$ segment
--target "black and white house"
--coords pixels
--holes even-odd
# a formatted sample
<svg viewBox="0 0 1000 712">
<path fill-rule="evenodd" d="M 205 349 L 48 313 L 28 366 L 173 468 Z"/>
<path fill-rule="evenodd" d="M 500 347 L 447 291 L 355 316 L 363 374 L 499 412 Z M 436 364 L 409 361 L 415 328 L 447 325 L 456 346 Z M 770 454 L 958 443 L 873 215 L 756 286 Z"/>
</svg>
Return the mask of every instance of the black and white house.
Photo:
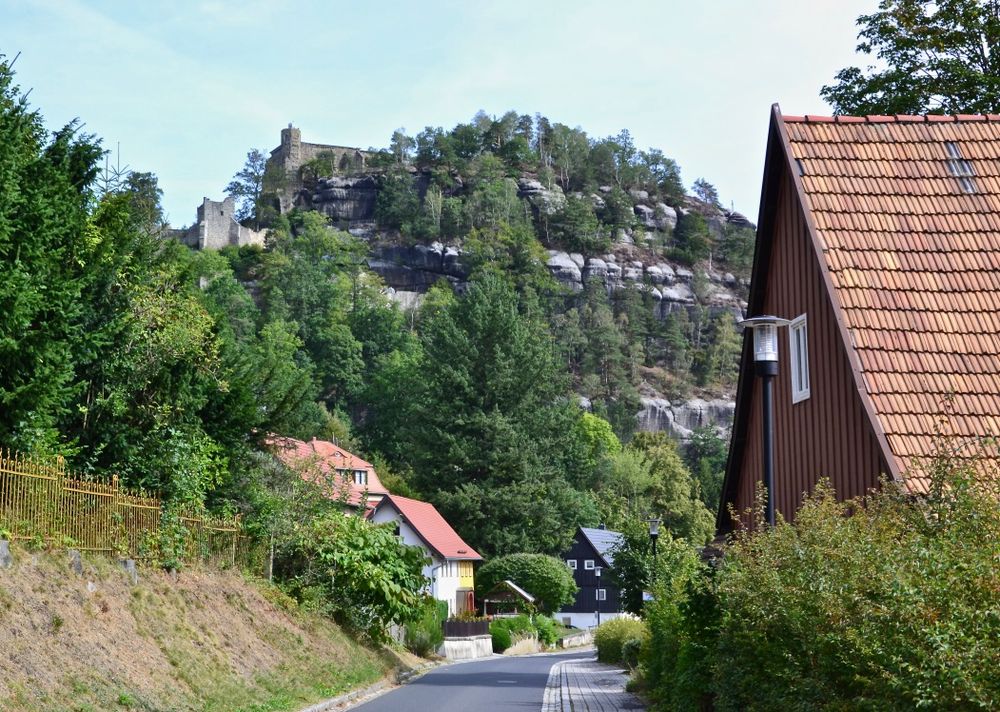
<svg viewBox="0 0 1000 712">
<path fill-rule="evenodd" d="M 602 528 L 590 528 L 578 527 L 572 547 L 561 557 L 572 572 L 579 589 L 573 604 L 564 608 L 555 614 L 555 618 L 564 624 L 580 628 L 589 628 L 619 616 L 621 612 L 619 590 L 610 581 L 608 575 L 613 565 L 613 548 L 622 541 L 622 534 Z"/>
</svg>

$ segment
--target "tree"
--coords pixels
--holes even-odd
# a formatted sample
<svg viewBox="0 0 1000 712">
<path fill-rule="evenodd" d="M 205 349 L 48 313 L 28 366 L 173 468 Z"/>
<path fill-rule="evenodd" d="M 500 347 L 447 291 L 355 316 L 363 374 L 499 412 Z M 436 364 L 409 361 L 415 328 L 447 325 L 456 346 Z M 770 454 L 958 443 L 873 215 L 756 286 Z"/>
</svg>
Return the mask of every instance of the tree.
<svg viewBox="0 0 1000 712">
<path fill-rule="evenodd" d="M 469 543 L 485 554 L 524 551 L 559 553 L 570 540 L 576 523 L 597 517 L 592 505 L 577 487 L 585 476 L 585 449 L 575 425 L 581 416 L 557 361 L 549 332 L 537 314 L 530 312 L 504 276 L 486 270 L 473 278 L 465 296 L 426 304 L 421 317 L 421 348 L 415 360 L 401 359 L 393 363 L 400 384 L 382 394 L 391 401 L 372 405 L 379 413 L 394 410 L 403 431 L 392 434 L 407 443 L 403 464 L 413 466 L 413 485 L 430 497 Z"/>
<path fill-rule="evenodd" d="M 490 560 L 480 568 L 476 576 L 477 594 L 481 599 L 496 585 L 506 580 L 511 581 L 535 597 L 537 610 L 544 614 L 550 614 L 573 602 L 578 589 L 571 571 L 561 559 L 543 554 L 516 553 Z"/>
<path fill-rule="evenodd" d="M 242 223 L 252 222 L 257 230 L 260 226 L 260 216 L 261 198 L 263 190 L 267 158 L 265 154 L 258 149 L 253 149 L 248 152 L 244 167 L 234 175 L 233 179 L 224 189 L 227 195 L 235 199 L 237 204 L 235 215 L 236 220 Z"/>
<path fill-rule="evenodd" d="M 854 66 L 842 69 L 835 77 L 836 83 L 822 88 L 819 94 L 832 105 L 836 114 L 866 115 L 870 114 L 971 113 L 995 113 L 1000 111 L 1000 2 L 993 0 L 881 0 L 877 12 L 859 17 L 857 23 L 860 27 L 858 52 L 879 62 L 864 69 Z"/>
<path fill-rule="evenodd" d="M 713 427 L 703 426 L 694 430 L 684 449 L 684 459 L 698 484 L 700 497 L 710 512 L 717 512 L 719 508 L 721 493 L 729 449 L 727 441 L 720 437 Z"/>
<path fill-rule="evenodd" d="M 0 315 L 0 440 L 7 446 L 29 451 L 56 453 L 69 450 L 57 427 L 79 390 L 75 375 L 78 361 L 93 344 L 83 325 L 85 306 L 81 299 L 88 282 L 87 266 L 95 249 L 94 234 L 89 229 L 87 208 L 103 151 L 92 137 L 78 135 L 75 123 L 62 128 L 48 143 L 42 116 L 30 109 L 15 84 L 9 62 L 0 57 L 0 151 Z"/>
<path fill-rule="evenodd" d="M 400 165 L 406 165 L 410 163 L 412 153 L 416 145 L 416 141 L 411 137 L 406 134 L 405 129 L 401 127 L 393 132 L 390 141 L 390 150 L 396 163 Z"/>
<path fill-rule="evenodd" d="M 719 207 L 719 197 L 717 189 L 710 183 L 703 178 L 699 178 L 693 183 L 692 190 L 695 196 L 705 204 L 715 207 Z"/>
<path fill-rule="evenodd" d="M 286 564 L 285 577 L 293 577 L 292 588 L 305 598 L 317 592 L 325 605 L 339 620 L 381 642 L 387 639 L 389 625 L 413 621 L 421 612 L 423 600 L 421 593 L 426 583 L 422 570 L 426 558 L 421 548 L 402 544 L 395 535 L 391 525 L 374 525 L 358 516 L 346 516 L 338 511 L 312 520 L 300 533 L 296 543 L 295 558 Z"/>
</svg>

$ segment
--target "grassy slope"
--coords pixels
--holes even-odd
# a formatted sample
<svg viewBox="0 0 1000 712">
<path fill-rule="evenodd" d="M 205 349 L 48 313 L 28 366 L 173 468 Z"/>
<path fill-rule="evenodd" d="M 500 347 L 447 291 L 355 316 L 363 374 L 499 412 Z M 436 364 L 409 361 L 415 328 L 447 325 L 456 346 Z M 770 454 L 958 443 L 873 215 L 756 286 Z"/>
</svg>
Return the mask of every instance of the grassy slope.
<svg viewBox="0 0 1000 712">
<path fill-rule="evenodd" d="M 101 558 L 86 559 L 83 577 L 71 573 L 65 554 L 34 554 L 17 551 L 15 567 L 0 574 L 0 710 L 36 711 L 46 710 L 296 710 L 307 704 L 377 680 L 394 666 L 388 656 L 359 645 L 328 620 L 301 612 L 289 613 L 267 599 L 281 601 L 277 593 L 231 572 L 195 571 L 182 574 L 175 580 L 160 572 L 142 572 L 139 584 L 134 587 L 114 564 Z"/>
</svg>

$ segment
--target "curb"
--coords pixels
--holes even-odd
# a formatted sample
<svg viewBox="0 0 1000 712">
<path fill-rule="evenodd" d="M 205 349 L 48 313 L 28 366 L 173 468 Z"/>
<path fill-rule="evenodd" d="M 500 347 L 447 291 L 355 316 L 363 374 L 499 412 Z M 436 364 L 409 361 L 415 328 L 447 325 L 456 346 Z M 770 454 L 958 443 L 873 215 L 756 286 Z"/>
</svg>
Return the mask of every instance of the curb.
<svg viewBox="0 0 1000 712">
<path fill-rule="evenodd" d="M 383 679 L 367 687 L 345 693 L 339 696 L 322 701 L 300 710 L 300 712 L 328 712 L 332 710 L 344 710 L 356 704 L 378 696 L 400 685 L 404 684 L 434 668 L 439 667 L 442 663 L 428 663 L 412 669 L 396 671 L 395 682 L 389 679 Z"/>
</svg>

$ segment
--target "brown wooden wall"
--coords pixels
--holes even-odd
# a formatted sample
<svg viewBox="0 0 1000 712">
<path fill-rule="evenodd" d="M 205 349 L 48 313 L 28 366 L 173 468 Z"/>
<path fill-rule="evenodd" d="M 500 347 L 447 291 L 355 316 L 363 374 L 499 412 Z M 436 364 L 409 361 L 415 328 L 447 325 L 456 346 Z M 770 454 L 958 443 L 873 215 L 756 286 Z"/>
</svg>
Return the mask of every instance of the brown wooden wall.
<svg viewBox="0 0 1000 712">
<path fill-rule="evenodd" d="M 881 473 L 888 471 L 855 385 L 850 365 L 835 318 L 794 186 L 786 170 L 780 182 L 773 240 L 762 312 L 791 319 L 806 313 L 811 396 L 796 404 L 792 404 L 788 331 L 784 329 L 779 342 L 779 373 L 774 382 L 774 426 L 775 507 L 787 519 L 792 519 L 806 492 L 811 492 L 819 479 L 826 477 L 832 481 L 840 499 L 861 495 L 877 485 Z M 760 380 L 754 379 L 747 434 L 736 493 L 736 508 L 739 513 L 752 506 L 756 483 L 762 479 L 761 447 Z"/>
</svg>

